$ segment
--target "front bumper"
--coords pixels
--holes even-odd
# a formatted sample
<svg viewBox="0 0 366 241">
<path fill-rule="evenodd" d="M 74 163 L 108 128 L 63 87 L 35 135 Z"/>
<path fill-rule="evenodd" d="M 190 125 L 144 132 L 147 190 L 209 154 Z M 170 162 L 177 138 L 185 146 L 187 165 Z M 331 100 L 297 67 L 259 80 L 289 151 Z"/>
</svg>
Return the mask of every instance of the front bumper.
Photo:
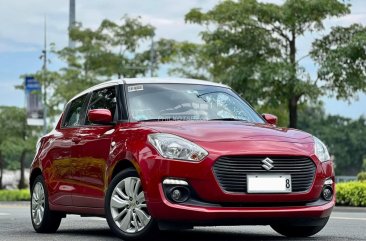
<svg viewBox="0 0 366 241">
<path fill-rule="evenodd" d="M 149 202 L 149 209 L 152 216 L 160 222 L 172 222 L 195 225 L 208 225 L 249 224 L 256 225 L 261 224 L 266 225 L 282 223 L 297 223 L 300 225 L 316 225 L 316 222 L 329 217 L 335 204 L 334 198 L 332 201 L 320 206 L 299 206 L 263 207 L 214 207 L 192 206 L 178 204 L 174 204 L 165 199 L 160 202 Z"/>
<path fill-rule="evenodd" d="M 318 202 L 321 198 L 321 193 L 326 179 L 334 177 L 332 162 L 321 163 L 314 155 L 310 156 L 316 166 L 315 178 L 310 189 L 306 192 L 282 194 L 261 194 L 231 193 L 223 191 L 216 179 L 212 169 L 215 162 L 221 155 L 230 154 L 216 148 L 209 150 L 210 155 L 201 162 L 197 163 L 175 160 L 167 160 L 159 156 L 154 149 L 149 149 L 139 155 L 142 180 L 149 211 L 156 220 L 161 221 L 191 223 L 195 225 L 246 224 L 266 224 L 302 220 L 306 223 L 311 223 L 312 218 L 318 220 L 330 216 L 335 200 Z M 198 200 L 203 202 L 177 204 L 167 199 L 162 183 L 165 178 L 173 178 L 186 180 Z M 284 155 L 279 150 L 279 143 L 274 151 L 268 150 L 264 153 L 268 155 Z M 292 151 L 291 155 L 306 156 L 307 150 L 300 149 Z M 233 153 L 243 155 L 253 153 Z"/>
</svg>

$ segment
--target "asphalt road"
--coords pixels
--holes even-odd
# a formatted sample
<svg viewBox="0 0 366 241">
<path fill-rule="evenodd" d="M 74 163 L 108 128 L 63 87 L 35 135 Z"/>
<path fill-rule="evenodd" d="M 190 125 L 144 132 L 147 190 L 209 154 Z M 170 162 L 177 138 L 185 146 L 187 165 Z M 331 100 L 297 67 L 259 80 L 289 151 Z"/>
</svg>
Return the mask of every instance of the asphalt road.
<svg viewBox="0 0 366 241">
<path fill-rule="evenodd" d="M 22 240 L 27 241 L 74 240 L 85 240 L 89 241 L 96 240 L 118 240 L 109 229 L 105 219 L 97 218 L 84 218 L 74 215 L 69 215 L 63 220 L 57 233 L 53 234 L 38 234 L 34 232 L 31 224 L 28 205 L 23 203 L 0 203 L 0 240 L 9 241 L 14 240 L 18 241 Z M 229 227 L 201 227 L 183 231 L 173 231 L 165 232 L 154 240 L 173 241 L 207 241 L 224 241 L 259 240 L 290 240 L 277 234 L 268 226 L 231 226 Z M 366 209 L 355 209 L 343 208 L 334 210 L 329 223 L 321 232 L 314 236 L 304 240 L 366 240 Z"/>
</svg>

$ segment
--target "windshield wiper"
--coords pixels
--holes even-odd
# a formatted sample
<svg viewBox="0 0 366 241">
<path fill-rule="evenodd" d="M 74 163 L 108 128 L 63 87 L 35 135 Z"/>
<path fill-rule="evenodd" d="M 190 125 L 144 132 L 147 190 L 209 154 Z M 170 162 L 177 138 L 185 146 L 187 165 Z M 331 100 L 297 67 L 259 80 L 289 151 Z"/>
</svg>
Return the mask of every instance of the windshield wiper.
<svg viewBox="0 0 366 241">
<path fill-rule="evenodd" d="M 139 122 L 152 122 L 167 121 L 177 121 L 180 119 L 174 118 L 153 118 L 151 119 L 145 119 L 137 121 Z"/>
<path fill-rule="evenodd" d="M 244 119 L 230 118 L 217 118 L 213 119 L 209 119 L 209 121 L 241 121 L 248 122 L 248 121 Z"/>
</svg>

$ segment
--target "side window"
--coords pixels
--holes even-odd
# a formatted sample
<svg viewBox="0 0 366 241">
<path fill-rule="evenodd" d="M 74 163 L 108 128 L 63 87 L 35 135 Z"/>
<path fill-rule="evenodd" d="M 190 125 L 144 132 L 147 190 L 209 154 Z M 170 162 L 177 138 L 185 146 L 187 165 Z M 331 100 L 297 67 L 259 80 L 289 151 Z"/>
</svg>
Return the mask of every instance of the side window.
<svg viewBox="0 0 366 241">
<path fill-rule="evenodd" d="M 87 111 L 95 109 L 106 109 L 110 110 L 111 113 L 114 118 L 116 114 L 117 100 L 116 95 L 116 91 L 115 87 L 110 87 L 108 88 L 102 89 L 94 91 L 91 98 Z M 86 124 L 89 125 L 91 124 L 87 118 L 86 119 Z"/>
<path fill-rule="evenodd" d="M 84 95 L 74 100 L 70 103 L 70 107 L 68 109 L 63 126 L 66 127 L 68 127 L 79 126 L 84 113 L 82 113 L 82 111 L 83 105 L 87 96 L 88 95 Z"/>
</svg>

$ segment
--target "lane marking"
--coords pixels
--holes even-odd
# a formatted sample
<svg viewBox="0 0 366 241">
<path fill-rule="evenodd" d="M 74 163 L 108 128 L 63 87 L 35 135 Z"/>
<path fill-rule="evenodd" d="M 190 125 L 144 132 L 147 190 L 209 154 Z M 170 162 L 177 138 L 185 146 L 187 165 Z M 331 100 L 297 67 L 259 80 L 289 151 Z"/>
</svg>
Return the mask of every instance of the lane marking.
<svg viewBox="0 0 366 241">
<path fill-rule="evenodd" d="M 106 219 L 105 218 L 91 217 L 87 217 L 88 220 L 95 221 L 106 221 Z"/>
<path fill-rule="evenodd" d="M 0 209 L 11 208 L 12 209 L 27 208 L 28 210 L 29 206 L 17 205 L 0 205 Z"/>
<path fill-rule="evenodd" d="M 9 213 L 0 213 L 0 216 L 4 216 L 11 215 Z"/>
<path fill-rule="evenodd" d="M 366 218 L 358 218 L 344 217 L 331 217 L 333 216 L 329 217 L 332 219 L 347 220 L 357 220 L 366 221 Z"/>
</svg>

